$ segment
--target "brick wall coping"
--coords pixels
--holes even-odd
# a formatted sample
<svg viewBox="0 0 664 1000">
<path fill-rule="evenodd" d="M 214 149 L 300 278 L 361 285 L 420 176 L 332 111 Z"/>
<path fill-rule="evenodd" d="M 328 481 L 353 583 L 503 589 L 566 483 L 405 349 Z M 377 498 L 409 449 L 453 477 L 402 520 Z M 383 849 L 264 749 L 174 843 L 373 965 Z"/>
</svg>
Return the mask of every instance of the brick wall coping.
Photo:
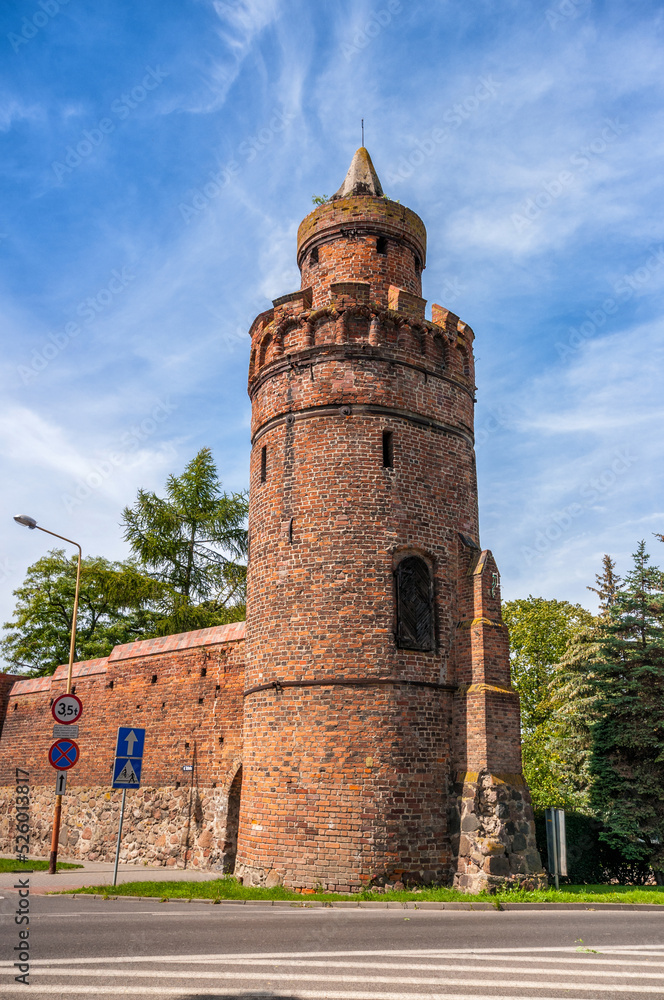
<svg viewBox="0 0 664 1000">
<path fill-rule="evenodd" d="M 108 658 L 109 662 L 146 656 L 161 653 L 223 643 L 243 640 L 245 636 L 245 621 L 215 627 L 150 639 L 137 641 L 116 646 Z"/>
<path fill-rule="evenodd" d="M 129 643 L 116 646 L 108 657 L 77 662 L 73 665 L 72 678 L 79 678 L 105 673 L 108 663 L 167 652 L 243 640 L 245 636 L 245 621 L 220 626 Z M 66 664 L 58 667 L 52 676 L 20 679 L 12 685 L 10 696 L 26 695 L 49 690 L 54 682 L 58 683 L 66 679 L 68 668 Z"/>
<path fill-rule="evenodd" d="M 44 677 L 28 678 L 16 681 L 11 688 L 10 696 L 25 695 L 49 690 L 53 682 L 59 683 L 66 680 L 69 665 L 61 665 L 56 670 L 53 675 Z M 98 674 L 105 673 L 108 657 L 78 662 L 73 665 L 72 678 L 80 678 Z"/>
</svg>

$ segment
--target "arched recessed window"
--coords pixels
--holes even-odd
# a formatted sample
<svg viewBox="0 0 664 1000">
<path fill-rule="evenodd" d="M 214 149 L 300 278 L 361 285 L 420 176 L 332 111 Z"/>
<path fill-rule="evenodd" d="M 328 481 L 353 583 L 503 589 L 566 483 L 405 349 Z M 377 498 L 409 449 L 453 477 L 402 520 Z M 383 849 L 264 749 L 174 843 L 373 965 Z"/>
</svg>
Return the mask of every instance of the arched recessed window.
<svg viewBox="0 0 664 1000">
<path fill-rule="evenodd" d="M 418 650 L 432 650 L 434 646 L 433 582 L 430 568 L 423 558 L 416 556 L 407 556 L 397 566 L 395 572 L 397 615 L 396 643 L 399 648 Z"/>
<path fill-rule="evenodd" d="M 319 262 L 319 251 L 318 247 L 314 247 L 311 252 L 310 257 L 310 265 L 317 265 Z"/>
<path fill-rule="evenodd" d="M 460 361 L 461 370 L 465 378 L 470 378 L 471 372 L 469 357 L 465 347 L 457 344 L 457 349 Z"/>
</svg>

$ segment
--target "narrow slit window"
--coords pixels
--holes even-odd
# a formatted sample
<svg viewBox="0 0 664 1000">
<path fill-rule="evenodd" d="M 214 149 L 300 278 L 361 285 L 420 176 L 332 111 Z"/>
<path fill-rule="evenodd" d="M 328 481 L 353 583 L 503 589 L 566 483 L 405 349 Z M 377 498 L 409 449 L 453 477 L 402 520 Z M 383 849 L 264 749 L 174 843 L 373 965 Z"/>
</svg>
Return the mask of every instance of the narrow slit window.
<svg viewBox="0 0 664 1000">
<path fill-rule="evenodd" d="M 260 480 L 262 483 L 266 482 L 267 476 L 267 447 L 263 446 L 261 450 L 261 463 Z"/>
<path fill-rule="evenodd" d="M 319 252 L 318 247 L 314 247 L 311 252 L 310 257 L 310 265 L 317 265 L 319 262 Z"/>
<path fill-rule="evenodd" d="M 376 249 L 378 255 L 387 256 L 388 250 L 388 242 L 386 237 L 377 237 Z"/>
<path fill-rule="evenodd" d="M 433 583 L 429 566 L 421 557 L 410 556 L 403 559 L 398 565 L 395 572 L 397 614 L 396 643 L 399 648 L 428 651 L 434 650 L 434 624 Z"/>
<path fill-rule="evenodd" d="M 156 675 L 152 675 L 151 682 L 151 684 L 156 684 L 158 679 L 158 675 L 154 674 Z"/>
<path fill-rule="evenodd" d="M 393 468 L 393 431 L 383 431 L 382 439 L 383 461 L 383 468 Z"/>
</svg>

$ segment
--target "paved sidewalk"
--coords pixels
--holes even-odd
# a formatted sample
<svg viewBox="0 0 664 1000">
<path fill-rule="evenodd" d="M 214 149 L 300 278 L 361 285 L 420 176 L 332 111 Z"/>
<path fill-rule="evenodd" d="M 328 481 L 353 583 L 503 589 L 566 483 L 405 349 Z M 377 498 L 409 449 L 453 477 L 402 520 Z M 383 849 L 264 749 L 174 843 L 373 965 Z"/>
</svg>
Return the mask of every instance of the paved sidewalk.
<svg viewBox="0 0 664 1000">
<path fill-rule="evenodd" d="M 27 874 L 4 872 L 0 873 L 0 891 L 11 890 L 20 878 L 30 877 L 29 885 L 31 892 L 36 894 L 93 885 L 111 885 L 114 865 L 110 863 L 81 861 L 83 867 L 78 869 L 61 869 L 54 876 L 45 871 L 37 871 Z M 119 864 L 117 884 L 136 881 L 203 881 L 221 878 L 220 872 L 193 868 L 157 867 L 139 865 Z"/>
</svg>

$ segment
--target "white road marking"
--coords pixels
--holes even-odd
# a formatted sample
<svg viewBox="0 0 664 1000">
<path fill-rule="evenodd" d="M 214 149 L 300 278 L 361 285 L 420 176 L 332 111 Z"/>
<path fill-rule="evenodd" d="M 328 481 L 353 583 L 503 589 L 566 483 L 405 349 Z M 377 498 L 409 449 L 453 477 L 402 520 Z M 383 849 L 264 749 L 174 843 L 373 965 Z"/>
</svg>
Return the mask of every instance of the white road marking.
<svg viewBox="0 0 664 1000">
<path fill-rule="evenodd" d="M 327 990 L 298 990 L 298 1000 L 473 1000 L 467 993 L 407 993 L 391 991 L 387 993 L 352 991 L 339 991 Z M 159 997 L 172 996 L 187 1000 L 182 988 L 126 986 L 100 987 L 66 986 L 66 995 L 100 996 L 104 995 L 113 997 L 126 996 L 155 996 Z M 49 995 L 63 996 L 63 985 L 51 986 L 30 986 L 30 996 Z M 225 995 L 241 997 L 245 1000 L 251 1000 L 252 994 L 243 988 L 237 989 L 224 986 Z M 518 995 L 494 994 L 487 1000 L 529 1000 L 523 992 Z M 196 988 L 195 998 L 207 997 L 219 999 L 219 989 L 208 990 Z M 587 998 L 570 996 L 566 991 L 564 995 L 554 996 L 550 995 L 542 1000 L 587 1000 Z M 9 985 L 4 988 L 5 994 L 23 993 L 25 986 Z M 264 992 L 252 996 L 265 998 Z M 619 995 L 620 987 L 616 986 L 615 993 Z M 474 1000 L 486 1000 L 478 995 Z"/>
<path fill-rule="evenodd" d="M 197 959 L 193 961 L 184 957 L 179 959 L 170 957 L 159 960 L 159 964 L 235 966 L 242 965 L 258 966 L 263 965 L 273 968 L 373 969 L 406 970 L 434 973 L 441 972 L 504 972 L 504 967 L 496 965 L 485 965 L 479 971 L 476 965 L 466 964 L 427 964 L 411 962 L 375 962 L 304 960 L 265 958 L 242 959 L 234 957 L 219 959 Z M 583 959 L 576 963 L 577 968 L 554 968 L 530 964 L 523 970 L 526 975 L 552 974 L 558 976 L 580 976 L 664 979 L 664 972 L 647 971 L 643 972 L 589 969 L 583 970 L 582 965 L 587 964 Z M 108 970 L 102 969 L 91 971 L 79 968 L 72 975 L 102 975 L 106 972 L 115 975 L 121 974 L 112 968 L 120 963 L 144 961 L 149 959 L 131 959 L 110 957 L 85 960 L 90 964 L 103 965 L 109 963 L 113 966 Z M 32 972 L 44 975 L 67 975 L 57 963 L 61 960 L 34 960 L 31 964 Z M 127 969 L 125 975 L 150 975 L 151 971 L 131 970 Z M 11 971 L 12 963 L 0 963 L 0 971 Z M 68 969 L 75 964 L 75 960 L 67 964 Z M 613 964 L 625 966 L 625 962 Z M 173 971 L 173 975 L 185 975 Z"/>
<path fill-rule="evenodd" d="M 202 953 L 178 957 L 174 955 L 77 957 L 43 960 L 50 965 L 79 963 L 94 963 L 102 961 L 125 962 L 170 962 L 246 960 L 299 959 L 333 959 L 338 957 L 350 960 L 366 957 L 400 957 L 444 960 L 459 957 L 483 960 L 530 961 L 533 954 L 543 961 L 560 962 L 572 958 L 579 962 L 611 961 L 607 959 L 597 959 L 586 953 L 580 953 L 578 945 L 554 948 L 454 949 L 411 949 L 314 951 L 229 953 Z M 664 958 L 664 948 L 647 952 L 636 949 L 657 949 L 657 945 L 632 946 L 605 946 L 584 942 L 583 947 L 595 949 L 602 954 L 633 954 L 640 957 L 649 955 Z M 519 953 L 524 955 L 523 959 L 518 958 Z"/>
<path fill-rule="evenodd" d="M 230 980 L 267 979 L 281 983 L 321 982 L 321 974 L 276 972 L 272 970 L 257 972 L 246 970 L 236 972 L 219 970 L 206 972 L 170 970 L 166 973 L 163 969 L 148 970 L 106 969 L 31 969 L 31 976 L 94 977 L 133 979 L 144 978 L 159 978 L 191 980 L 214 979 L 220 983 Z M 556 983 L 534 979 L 497 979 L 454 977 L 447 976 L 445 985 L 459 987 L 538 989 L 551 990 L 557 989 L 615 993 L 618 989 L 623 993 L 657 994 L 661 997 L 664 990 L 664 986 L 618 984 L 578 983 Z M 441 986 L 440 977 L 414 976 L 397 980 L 393 976 L 355 975 L 336 975 L 330 980 L 333 985 L 344 983 L 357 985 L 372 984 L 407 986 L 414 985 Z M 530 975 L 524 971 L 523 976 Z"/>
</svg>

